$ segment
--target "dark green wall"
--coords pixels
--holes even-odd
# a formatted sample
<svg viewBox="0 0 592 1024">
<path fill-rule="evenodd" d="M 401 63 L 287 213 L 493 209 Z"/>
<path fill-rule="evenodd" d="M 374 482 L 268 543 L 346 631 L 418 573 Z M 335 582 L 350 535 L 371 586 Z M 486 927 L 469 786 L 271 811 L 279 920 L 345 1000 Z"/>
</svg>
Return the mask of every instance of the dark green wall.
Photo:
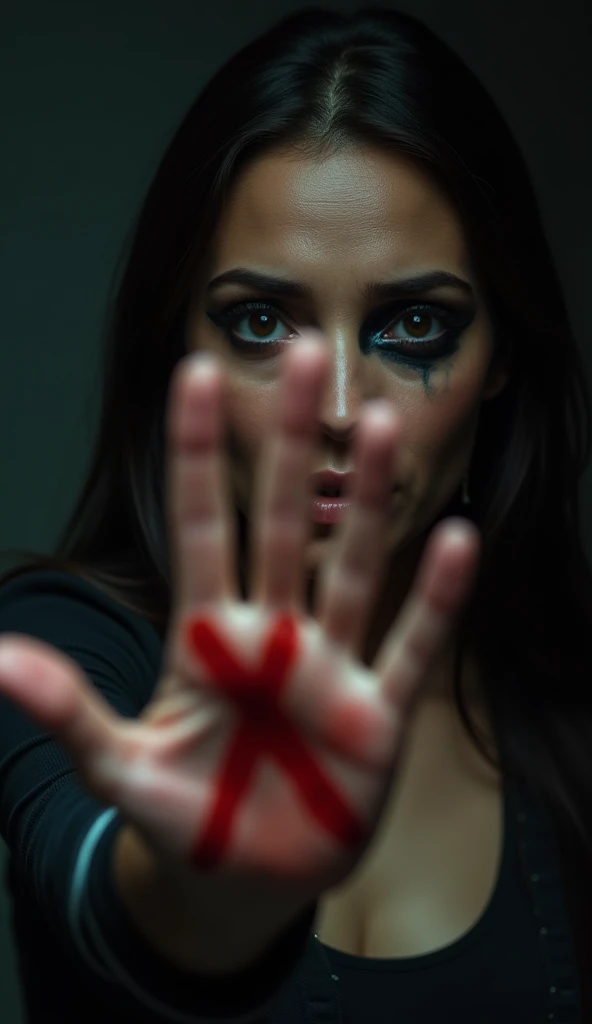
<svg viewBox="0 0 592 1024">
<path fill-rule="evenodd" d="M 96 412 L 95 377 L 98 338 L 105 295 L 121 241 L 169 137 L 196 92 L 223 60 L 282 15 L 309 5 L 280 0 L 206 4 L 199 0 L 51 0 L 15 0 L 3 3 L 0 41 L 2 153 L 0 164 L 2 256 L 2 327 L 0 389 L 0 546 L 23 545 L 48 549 L 77 492 L 93 433 Z M 537 0 L 419 0 L 398 5 L 423 18 L 463 55 L 492 91 L 520 141 L 530 166 L 589 371 L 592 364 L 590 308 L 590 238 L 592 233 L 589 46 L 592 35 L 592 8 L 589 3 L 566 0 L 559 4 Z M 0 891 L 0 1018 L 4 1024 L 21 1022 L 6 901 Z M 583 500 L 588 546 L 592 552 L 592 484 L 589 470 Z M 358 4 L 326 2 L 323 6 L 350 12 Z"/>
</svg>

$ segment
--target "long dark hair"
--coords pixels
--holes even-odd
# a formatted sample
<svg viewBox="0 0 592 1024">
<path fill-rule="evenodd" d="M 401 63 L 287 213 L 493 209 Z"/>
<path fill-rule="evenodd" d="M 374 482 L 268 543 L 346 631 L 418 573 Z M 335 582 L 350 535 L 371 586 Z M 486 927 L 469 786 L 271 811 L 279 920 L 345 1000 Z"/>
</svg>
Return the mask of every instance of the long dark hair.
<svg viewBox="0 0 592 1024">
<path fill-rule="evenodd" d="M 351 16 L 312 8 L 284 19 L 232 57 L 204 87 L 174 135 L 141 207 L 107 324 L 102 366 L 102 412 L 92 461 L 80 496 L 51 556 L 16 549 L 34 561 L 4 574 L 3 581 L 32 568 L 54 568 L 80 574 L 165 631 L 170 609 L 170 575 L 166 525 L 163 510 L 164 411 L 172 369 L 186 354 L 184 330 L 192 284 L 225 195 L 240 166 L 272 147 L 290 145 L 316 158 L 352 144 L 367 143 L 411 156 L 444 188 L 458 211 L 494 326 L 496 350 L 510 362 L 510 380 L 499 396 L 483 404 L 470 474 L 471 504 L 466 508 L 454 499 L 441 515 L 466 515 L 478 525 L 482 538 L 482 558 L 474 594 L 462 617 L 461 636 L 476 639 L 487 671 L 490 700 L 498 718 L 505 771 L 526 782 L 543 797 L 584 865 L 590 861 L 592 790 L 590 687 L 592 683 L 592 573 L 581 538 L 579 483 L 590 457 L 590 399 L 583 360 L 575 342 L 566 305 L 523 157 L 491 98 L 463 61 L 416 18 L 393 10 L 365 9 Z M 457 673 L 456 700 L 476 743 L 484 744 L 463 703 Z M 237 525 L 243 546 L 247 528 L 237 511 Z"/>
</svg>

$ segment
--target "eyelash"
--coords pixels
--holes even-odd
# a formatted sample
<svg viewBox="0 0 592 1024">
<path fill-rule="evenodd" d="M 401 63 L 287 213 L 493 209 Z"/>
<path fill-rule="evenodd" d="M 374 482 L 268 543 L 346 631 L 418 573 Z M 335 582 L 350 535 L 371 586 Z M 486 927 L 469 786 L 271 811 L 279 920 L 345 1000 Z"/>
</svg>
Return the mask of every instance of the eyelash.
<svg viewBox="0 0 592 1024">
<path fill-rule="evenodd" d="M 403 299 L 393 307 L 372 316 L 373 322 L 391 314 L 397 314 L 389 322 L 384 330 L 387 330 L 407 313 L 424 312 L 439 319 L 448 325 L 438 338 L 422 341 L 411 340 L 393 345 L 382 344 L 377 347 L 388 357 L 411 363 L 423 363 L 449 355 L 457 349 L 456 341 L 462 330 L 471 322 L 474 315 L 466 310 L 426 303 L 411 303 Z M 276 306 L 264 301 L 245 301 L 232 304 L 215 313 L 211 311 L 207 314 L 214 324 L 223 330 L 230 344 L 240 352 L 256 354 L 285 343 L 280 340 L 264 341 L 251 341 L 241 338 L 230 328 L 237 318 L 246 314 L 261 311 L 269 312 L 279 319 L 284 320 L 284 314 Z"/>
</svg>

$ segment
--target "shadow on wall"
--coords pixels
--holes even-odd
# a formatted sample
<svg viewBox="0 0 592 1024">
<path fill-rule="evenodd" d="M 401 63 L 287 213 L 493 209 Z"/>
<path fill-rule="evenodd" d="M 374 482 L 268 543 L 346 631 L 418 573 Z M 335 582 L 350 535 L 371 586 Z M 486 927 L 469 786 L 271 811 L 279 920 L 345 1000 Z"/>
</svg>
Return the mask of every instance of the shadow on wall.
<svg viewBox="0 0 592 1024">
<path fill-rule="evenodd" d="M 26 1024 L 23 1009 L 17 972 L 15 955 L 10 925 L 10 899 L 4 885 L 4 879 L 8 857 L 8 851 L 5 843 L 0 838 L 0 876 L 2 883 L 0 887 L 0 1003 L 2 1024 Z"/>
</svg>

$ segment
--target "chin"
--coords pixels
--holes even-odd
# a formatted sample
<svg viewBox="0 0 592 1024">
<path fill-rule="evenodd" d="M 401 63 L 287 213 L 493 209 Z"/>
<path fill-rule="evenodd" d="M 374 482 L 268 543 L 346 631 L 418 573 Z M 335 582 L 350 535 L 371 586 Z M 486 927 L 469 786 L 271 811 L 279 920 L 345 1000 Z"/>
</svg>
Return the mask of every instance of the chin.
<svg viewBox="0 0 592 1024">
<path fill-rule="evenodd" d="M 321 563 L 329 557 L 333 545 L 337 540 L 338 527 L 334 526 L 326 526 L 315 523 L 314 530 L 307 543 L 305 555 L 305 564 L 306 574 L 309 579 L 314 577 Z M 405 546 L 405 538 L 397 536 L 397 524 L 391 524 L 384 545 L 384 556 L 390 558 L 396 546 L 401 548 L 401 540 Z"/>
</svg>

